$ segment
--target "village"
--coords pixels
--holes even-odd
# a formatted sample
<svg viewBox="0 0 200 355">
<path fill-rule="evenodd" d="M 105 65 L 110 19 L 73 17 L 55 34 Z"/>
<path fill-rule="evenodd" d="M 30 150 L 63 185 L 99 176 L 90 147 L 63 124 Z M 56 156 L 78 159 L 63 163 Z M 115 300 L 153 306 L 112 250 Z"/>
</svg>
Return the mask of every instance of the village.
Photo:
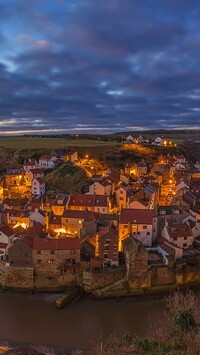
<svg viewBox="0 0 200 355">
<path fill-rule="evenodd" d="M 161 291 L 167 288 L 200 283 L 200 163 L 187 161 L 183 154 L 159 154 L 155 160 L 149 157 L 138 162 L 124 163 L 124 168 L 117 171 L 108 168 L 99 172 L 94 166 L 90 166 L 88 155 L 80 158 L 78 152 L 63 148 L 54 150 L 51 155 L 42 155 L 38 160 L 31 158 L 24 162 L 22 169 L 8 169 L 1 178 L 0 187 L 0 286 L 4 289 L 23 289 L 52 291 L 57 290 L 64 290 L 69 286 L 78 285 L 85 291 L 100 297 L 136 294 L 153 290 Z M 86 170 L 90 182 L 85 192 L 64 194 L 62 190 L 54 197 L 47 195 L 45 180 L 49 173 L 61 165 L 78 166 Z M 124 143 L 133 146 L 151 143 L 141 135 L 133 136 L 129 135 Z M 166 147 L 174 144 L 158 136 L 151 144 Z"/>
</svg>

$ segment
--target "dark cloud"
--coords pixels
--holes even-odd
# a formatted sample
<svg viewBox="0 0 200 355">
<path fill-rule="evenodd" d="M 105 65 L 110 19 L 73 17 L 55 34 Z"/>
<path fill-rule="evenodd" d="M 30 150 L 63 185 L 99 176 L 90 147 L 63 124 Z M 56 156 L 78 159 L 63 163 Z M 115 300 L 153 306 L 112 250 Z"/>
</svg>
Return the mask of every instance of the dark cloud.
<svg viewBox="0 0 200 355">
<path fill-rule="evenodd" d="M 1 50 L 0 71 L 0 132 L 33 131 L 54 132 L 74 131 L 81 132 L 90 131 L 107 132 L 138 128 L 155 128 L 200 127 L 200 94 L 199 83 L 200 71 L 199 67 L 200 55 L 200 25 L 199 21 L 200 5 L 199 1 L 171 0 L 134 1 L 130 0 L 100 0 L 54 1 L 43 2 L 36 0 L 29 2 L 25 0 L 2 0 L 0 6 L 0 46 Z"/>
</svg>

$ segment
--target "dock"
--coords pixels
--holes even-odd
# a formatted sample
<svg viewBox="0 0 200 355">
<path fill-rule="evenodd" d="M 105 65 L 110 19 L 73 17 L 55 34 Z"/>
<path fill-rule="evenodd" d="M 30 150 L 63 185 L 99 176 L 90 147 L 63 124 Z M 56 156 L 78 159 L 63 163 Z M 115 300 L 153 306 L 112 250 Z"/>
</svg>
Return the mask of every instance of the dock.
<svg viewBox="0 0 200 355">
<path fill-rule="evenodd" d="M 59 309 L 61 309 L 70 303 L 80 292 L 80 288 L 77 286 L 73 286 L 75 287 L 72 287 L 68 290 L 61 296 L 57 299 L 56 300 L 56 307 Z"/>
</svg>

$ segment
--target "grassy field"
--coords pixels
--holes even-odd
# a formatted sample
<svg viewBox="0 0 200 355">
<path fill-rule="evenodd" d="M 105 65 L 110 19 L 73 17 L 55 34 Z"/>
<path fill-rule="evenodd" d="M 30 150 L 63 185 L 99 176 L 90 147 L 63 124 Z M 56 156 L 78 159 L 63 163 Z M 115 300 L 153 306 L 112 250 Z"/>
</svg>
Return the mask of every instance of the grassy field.
<svg viewBox="0 0 200 355">
<path fill-rule="evenodd" d="M 18 149 L 52 149 L 64 147 L 70 148 L 71 147 L 89 147 L 87 148 L 93 147 L 97 147 L 116 146 L 117 143 L 113 142 L 106 142 L 98 140 L 81 140 L 83 139 L 72 140 L 61 138 L 21 138 L 23 137 L 15 138 L 8 138 L 2 137 L 4 138 L 0 138 L 0 147 Z"/>
</svg>

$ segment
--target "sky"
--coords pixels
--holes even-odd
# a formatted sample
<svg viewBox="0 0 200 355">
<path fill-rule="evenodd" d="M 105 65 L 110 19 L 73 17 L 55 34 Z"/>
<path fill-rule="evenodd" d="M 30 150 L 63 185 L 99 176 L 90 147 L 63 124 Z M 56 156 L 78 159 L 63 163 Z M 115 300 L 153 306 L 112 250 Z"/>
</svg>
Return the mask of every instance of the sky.
<svg viewBox="0 0 200 355">
<path fill-rule="evenodd" d="M 150 129 L 177 129 L 200 128 L 200 0 L 195 0 L 0 0 L 0 134 L 48 133 L 109 133 Z"/>
</svg>

